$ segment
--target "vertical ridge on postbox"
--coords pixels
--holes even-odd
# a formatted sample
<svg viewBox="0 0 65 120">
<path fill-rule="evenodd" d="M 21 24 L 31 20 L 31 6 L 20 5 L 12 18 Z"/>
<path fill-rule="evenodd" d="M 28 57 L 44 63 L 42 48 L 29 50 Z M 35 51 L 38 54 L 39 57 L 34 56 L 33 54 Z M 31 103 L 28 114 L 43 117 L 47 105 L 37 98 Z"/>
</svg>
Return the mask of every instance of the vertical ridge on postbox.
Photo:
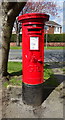
<svg viewBox="0 0 65 120">
<path fill-rule="evenodd" d="M 49 17 L 48 15 L 39 13 L 28 13 L 30 14 L 25 14 L 21 16 L 18 17 L 18 20 L 21 21 L 22 21 L 22 48 L 23 54 L 22 52 L 23 56 L 23 82 L 27 84 L 34 85 L 40 84 L 44 82 L 43 77 L 43 71 L 44 67 L 43 69 L 44 63 L 44 25 L 45 21 L 48 21 Z"/>
</svg>

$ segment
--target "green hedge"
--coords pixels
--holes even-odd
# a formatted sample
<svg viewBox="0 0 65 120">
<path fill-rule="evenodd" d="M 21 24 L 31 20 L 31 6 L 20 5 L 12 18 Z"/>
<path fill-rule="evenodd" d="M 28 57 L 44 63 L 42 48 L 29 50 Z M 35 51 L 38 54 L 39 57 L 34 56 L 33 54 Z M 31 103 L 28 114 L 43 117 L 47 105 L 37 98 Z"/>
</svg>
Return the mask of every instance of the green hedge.
<svg viewBox="0 0 65 120">
<path fill-rule="evenodd" d="M 65 42 L 65 34 L 47 34 L 47 41 L 50 42 Z M 46 43 L 46 35 L 45 33 L 44 40 Z"/>
<path fill-rule="evenodd" d="M 11 38 L 11 42 L 16 42 L 16 34 L 12 34 Z M 20 43 L 22 41 L 21 38 L 22 35 L 20 33 Z"/>
<path fill-rule="evenodd" d="M 65 42 L 65 34 L 47 34 L 47 41 L 50 42 Z M 11 42 L 15 42 L 16 40 L 16 34 L 12 34 L 11 41 Z M 44 36 L 44 40 L 46 43 L 46 33 Z M 21 38 L 21 33 L 20 36 L 20 43 L 22 41 Z"/>
</svg>

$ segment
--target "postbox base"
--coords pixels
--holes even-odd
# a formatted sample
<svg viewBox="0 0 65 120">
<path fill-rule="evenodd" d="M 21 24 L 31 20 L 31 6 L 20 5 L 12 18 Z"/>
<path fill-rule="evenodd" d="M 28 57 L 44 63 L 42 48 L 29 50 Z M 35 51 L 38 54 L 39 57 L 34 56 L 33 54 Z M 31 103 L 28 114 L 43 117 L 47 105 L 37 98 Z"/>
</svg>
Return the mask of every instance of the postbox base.
<svg viewBox="0 0 65 120">
<path fill-rule="evenodd" d="M 22 95 L 23 103 L 28 105 L 37 106 L 41 105 L 43 101 L 43 84 L 34 85 L 30 85 L 23 83 L 22 84 Z"/>
</svg>

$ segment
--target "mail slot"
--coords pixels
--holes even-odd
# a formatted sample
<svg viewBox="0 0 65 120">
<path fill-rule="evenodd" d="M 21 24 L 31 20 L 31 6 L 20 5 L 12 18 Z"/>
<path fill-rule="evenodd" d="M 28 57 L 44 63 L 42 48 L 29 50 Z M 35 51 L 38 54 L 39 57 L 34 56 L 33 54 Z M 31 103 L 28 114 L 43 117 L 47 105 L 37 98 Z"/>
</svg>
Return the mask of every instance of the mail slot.
<svg viewBox="0 0 65 120">
<path fill-rule="evenodd" d="M 29 28 L 28 26 L 28 34 L 41 34 L 42 33 L 42 29 L 38 27 L 34 28 L 35 27 L 31 28 L 32 27 Z"/>
<path fill-rule="evenodd" d="M 42 84 L 44 81 L 44 71 L 43 73 L 44 69 L 44 25 L 45 21 L 48 21 L 49 17 L 48 15 L 40 13 L 29 13 L 18 17 L 18 21 L 21 22 L 22 22 L 22 43 L 23 59 L 23 80 L 22 80 L 24 84 L 24 85 L 25 90 L 27 88 L 25 87 L 27 84 L 28 86 L 29 84 L 28 89 L 30 85 L 32 88 L 34 85 L 36 85 L 34 86 Z M 39 97 L 39 93 L 37 96 L 38 99 L 40 99 Z M 30 94 L 29 92 L 29 96 L 30 98 Z M 32 93 L 34 91 L 33 89 Z M 34 95 L 36 93 L 35 91 Z M 26 91 L 27 93 L 27 90 Z M 33 98 L 33 95 L 32 96 Z"/>
</svg>

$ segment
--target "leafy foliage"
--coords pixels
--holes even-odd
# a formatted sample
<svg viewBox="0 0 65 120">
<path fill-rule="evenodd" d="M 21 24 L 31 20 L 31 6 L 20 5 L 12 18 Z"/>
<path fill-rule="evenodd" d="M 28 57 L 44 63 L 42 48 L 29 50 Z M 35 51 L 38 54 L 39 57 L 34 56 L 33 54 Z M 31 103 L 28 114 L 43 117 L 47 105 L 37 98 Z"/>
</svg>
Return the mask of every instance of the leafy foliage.
<svg viewBox="0 0 65 120">
<path fill-rule="evenodd" d="M 50 42 L 65 42 L 65 34 L 48 34 L 47 37 L 47 41 Z M 44 42 L 45 41 L 46 42 L 46 34 L 44 38 L 45 38 Z"/>
<path fill-rule="evenodd" d="M 48 42 L 65 42 L 65 34 L 48 34 L 47 37 Z M 13 34 L 11 38 L 11 42 L 15 42 L 16 40 L 16 34 Z M 20 35 L 20 43 L 22 41 L 21 34 Z M 46 34 L 44 37 L 44 41 L 46 42 Z"/>
</svg>

